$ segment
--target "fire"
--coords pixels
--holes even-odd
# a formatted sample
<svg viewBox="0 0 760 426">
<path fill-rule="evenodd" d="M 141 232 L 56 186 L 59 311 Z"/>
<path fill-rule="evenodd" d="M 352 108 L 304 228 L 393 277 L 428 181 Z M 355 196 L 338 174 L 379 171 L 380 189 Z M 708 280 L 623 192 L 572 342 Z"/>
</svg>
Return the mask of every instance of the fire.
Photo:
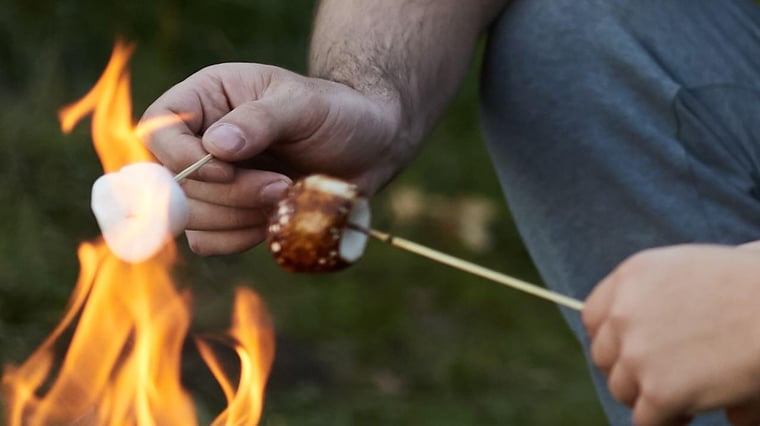
<svg viewBox="0 0 760 426">
<path fill-rule="evenodd" d="M 212 426 L 257 424 L 261 413 L 263 398 L 263 386 L 259 385 L 264 382 L 274 358 L 274 337 L 270 320 L 262 301 L 250 290 L 244 287 L 238 287 L 236 293 L 232 325 L 227 335 L 235 341 L 234 348 L 241 362 L 241 370 L 239 383 L 235 392 L 232 384 L 222 370 L 222 364 L 215 353 L 204 339 L 198 338 L 196 342 L 203 358 L 222 387 L 228 403 L 228 408 L 213 421 Z"/>
<path fill-rule="evenodd" d="M 132 122 L 132 108 L 130 94 L 130 75 L 126 67 L 135 46 L 117 42 L 108 65 L 95 86 L 79 101 L 60 110 L 59 117 L 64 134 L 70 132 L 83 117 L 92 112 L 92 132 L 95 149 L 106 173 L 116 171 L 127 164 L 142 161 L 152 161 L 153 157 L 143 144 Z"/>
<path fill-rule="evenodd" d="M 86 424 L 111 425 L 197 425 L 194 405 L 187 391 L 182 388 L 180 373 L 182 347 L 191 322 L 191 294 L 177 289 L 171 279 L 171 270 L 177 259 L 176 248 L 171 240 L 155 257 L 138 264 L 125 263 L 114 256 L 102 241 L 82 244 L 79 249 L 80 275 L 62 319 L 38 349 L 21 366 L 7 366 L 2 377 L 7 425 Z M 274 356 L 274 334 L 265 306 L 251 290 L 239 288 L 236 292 L 231 329 L 221 337 L 196 337 L 198 349 L 222 388 L 229 405 L 214 421 L 214 425 L 256 425 L 260 419 L 265 384 Z M 160 119 L 138 129 L 132 122 L 129 79 L 127 63 L 135 47 L 117 42 L 106 70 L 91 91 L 78 102 L 61 110 L 60 119 L 64 131 L 70 131 L 81 118 L 92 112 L 92 133 L 95 147 L 106 172 L 116 171 L 128 163 L 153 160 L 141 139 L 145 132 L 172 123 L 172 119 Z M 236 381 L 226 374 L 218 356 L 209 344 L 210 340 L 222 340 L 236 352 L 240 361 L 240 377 Z M 68 349 L 62 358 L 57 354 L 63 345 Z M 156 200 L 157 205 L 165 204 L 165 200 Z"/>
</svg>

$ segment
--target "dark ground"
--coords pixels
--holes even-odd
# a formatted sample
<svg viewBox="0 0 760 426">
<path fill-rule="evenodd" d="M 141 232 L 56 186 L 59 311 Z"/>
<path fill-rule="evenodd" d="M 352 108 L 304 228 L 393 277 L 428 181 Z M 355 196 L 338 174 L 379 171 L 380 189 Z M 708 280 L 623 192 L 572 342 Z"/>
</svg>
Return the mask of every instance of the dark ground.
<svg viewBox="0 0 760 426">
<path fill-rule="evenodd" d="M 226 328 L 232 286 L 245 282 L 263 295 L 273 313 L 278 335 L 278 353 L 266 403 L 263 425 L 604 425 L 578 346 L 553 305 L 374 243 L 360 263 L 348 271 L 328 276 L 297 276 L 281 272 L 263 249 L 241 255 L 206 259 L 190 254 L 181 241 L 186 260 L 179 272 L 183 284 L 193 287 L 197 307 L 194 331 Z M 74 252 L 79 242 L 96 237 L 97 227 L 89 209 L 89 190 L 101 169 L 90 144 L 88 125 L 80 125 L 71 136 L 61 136 L 55 116 L 57 108 L 82 96 L 102 72 L 117 34 L 139 45 L 132 64 L 136 116 L 168 87 L 205 65 L 228 61 L 256 61 L 303 71 L 312 2 L 268 0 L 182 1 L 4 0 L 0 9 L 0 362 L 19 362 L 33 350 L 60 317 L 79 270 Z M 477 107 L 477 69 L 473 69 L 453 106 L 413 166 L 373 201 L 376 226 L 534 282 L 539 280 L 514 229 L 479 134 Z M 196 395 L 203 418 L 220 409 L 221 397 L 196 359 L 189 357 L 186 367 L 188 385 Z"/>
</svg>

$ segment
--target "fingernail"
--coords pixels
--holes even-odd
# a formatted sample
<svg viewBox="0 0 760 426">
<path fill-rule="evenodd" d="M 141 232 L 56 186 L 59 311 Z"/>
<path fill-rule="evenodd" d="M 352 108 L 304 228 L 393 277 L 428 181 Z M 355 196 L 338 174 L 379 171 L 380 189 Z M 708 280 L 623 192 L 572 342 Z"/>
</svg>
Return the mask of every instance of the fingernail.
<svg viewBox="0 0 760 426">
<path fill-rule="evenodd" d="M 204 139 L 210 144 L 218 149 L 218 150 L 233 154 L 239 151 L 245 145 L 245 139 L 241 130 L 236 126 L 228 124 L 220 124 L 208 130 L 204 136 Z"/>
<path fill-rule="evenodd" d="M 259 197 L 260 204 L 269 205 L 276 203 L 283 197 L 285 192 L 289 186 L 288 182 L 281 180 L 269 184 L 264 187 L 260 192 Z"/>
</svg>

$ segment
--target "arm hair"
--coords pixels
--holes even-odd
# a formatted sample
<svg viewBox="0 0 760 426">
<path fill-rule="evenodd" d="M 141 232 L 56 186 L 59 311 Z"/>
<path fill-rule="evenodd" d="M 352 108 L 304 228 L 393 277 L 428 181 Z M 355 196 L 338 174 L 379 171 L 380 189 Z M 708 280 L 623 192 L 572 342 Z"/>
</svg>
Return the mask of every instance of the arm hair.
<svg viewBox="0 0 760 426">
<path fill-rule="evenodd" d="M 407 142 L 417 145 L 431 129 L 455 94 L 469 66 L 478 38 L 506 4 L 506 0 L 322 0 L 317 7 L 309 57 L 310 75 L 346 84 L 368 96 L 397 104 Z"/>
</svg>

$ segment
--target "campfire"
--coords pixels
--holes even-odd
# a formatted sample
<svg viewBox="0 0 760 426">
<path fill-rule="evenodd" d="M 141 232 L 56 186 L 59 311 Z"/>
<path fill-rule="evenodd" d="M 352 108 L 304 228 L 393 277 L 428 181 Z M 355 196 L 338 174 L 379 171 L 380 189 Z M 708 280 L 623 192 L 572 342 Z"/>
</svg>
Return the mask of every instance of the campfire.
<svg viewBox="0 0 760 426">
<path fill-rule="evenodd" d="M 178 182 L 211 159 L 209 154 L 174 177 L 154 160 L 142 141 L 155 129 L 175 124 L 178 116 L 162 117 L 136 126 L 132 118 L 128 63 L 134 47 L 118 42 L 106 70 L 91 91 L 79 101 L 61 110 L 60 119 L 64 132 L 69 132 L 84 117 L 92 113 L 92 135 L 95 148 L 106 174 L 93 185 L 92 207 L 104 237 L 79 247 L 80 275 L 60 323 L 23 364 L 6 366 L 2 379 L 6 421 L 10 426 L 59 424 L 96 425 L 197 425 L 195 406 L 181 379 L 182 347 L 188 336 L 192 315 L 191 292 L 178 288 L 170 277 L 178 256 L 173 238 L 187 224 L 187 202 Z M 282 269 L 294 272 L 331 272 L 358 262 L 370 237 L 405 251 L 578 311 L 583 310 L 583 302 L 370 227 L 369 205 L 354 184 L 327 176 L 311 175 L 295 183 L 279 203 L 268 225 L 267 246 Z M 274 356 L 274 333 L 263 301 L 251 290 L 244 287 L 236 289 L 231 328 L 220 334 L 192 336 L 199 353 L 220 386 L 228 405 L 211 424 L 216 425 L 256 425 L 261 417 L 264 389 Z M 232 369 L 222 361 L 222 346 L 235 353 L 240 364 Z"/>
<path fill-rule="evenodd" d="M 2 379 L 6 421 L 10 426 L 59 424 L 98 425 L 197 425 L 194 404 L 188 392 L 182 387 L 180 374 L 182 346 L 187 336 L 192 317 L 190 291 L 178 289 L 170 275 L 179 255 L 173 241 L 169 237 L 154 256 L 137 263 L 128 263 L 115 256 L 103 240 L 83 243 L 79 248 L 80 274 L 63 317 L 49 336 L 20 366 L 6 366 Z M 274 333 L 264 304 L 252 290 L 243 287 L 236 289 L 231 326 L 225 333 L 193 337 L 201 356 L 218 382 L 229 405 L 214 421 L 213 425 L 256 425 L 261 415 L 265 383 L 274 357 Z M 106 70 L 91 91 L 79 101 L 61 111 L 60 118 L 63 131 L 68 132 L 85 116 L 92 113 L 92 138 L 105 172 L 114 172 L 129 164 L 155 161 L 142 142 L 147 132 L 172 123 L 169 119 L 159 119 L 137 128 L 132 121 L 128 63 L 134 47 L 118 41 Z M 238 377 L 231 377 L 227 372 L 232 369 L 221 362 L 220 343 L 236 353 L 239 360 Z M 154 200 L 147 200 L 158 209 L 169 205 L 169 193 L 157 191 Z"/>
</svg>

